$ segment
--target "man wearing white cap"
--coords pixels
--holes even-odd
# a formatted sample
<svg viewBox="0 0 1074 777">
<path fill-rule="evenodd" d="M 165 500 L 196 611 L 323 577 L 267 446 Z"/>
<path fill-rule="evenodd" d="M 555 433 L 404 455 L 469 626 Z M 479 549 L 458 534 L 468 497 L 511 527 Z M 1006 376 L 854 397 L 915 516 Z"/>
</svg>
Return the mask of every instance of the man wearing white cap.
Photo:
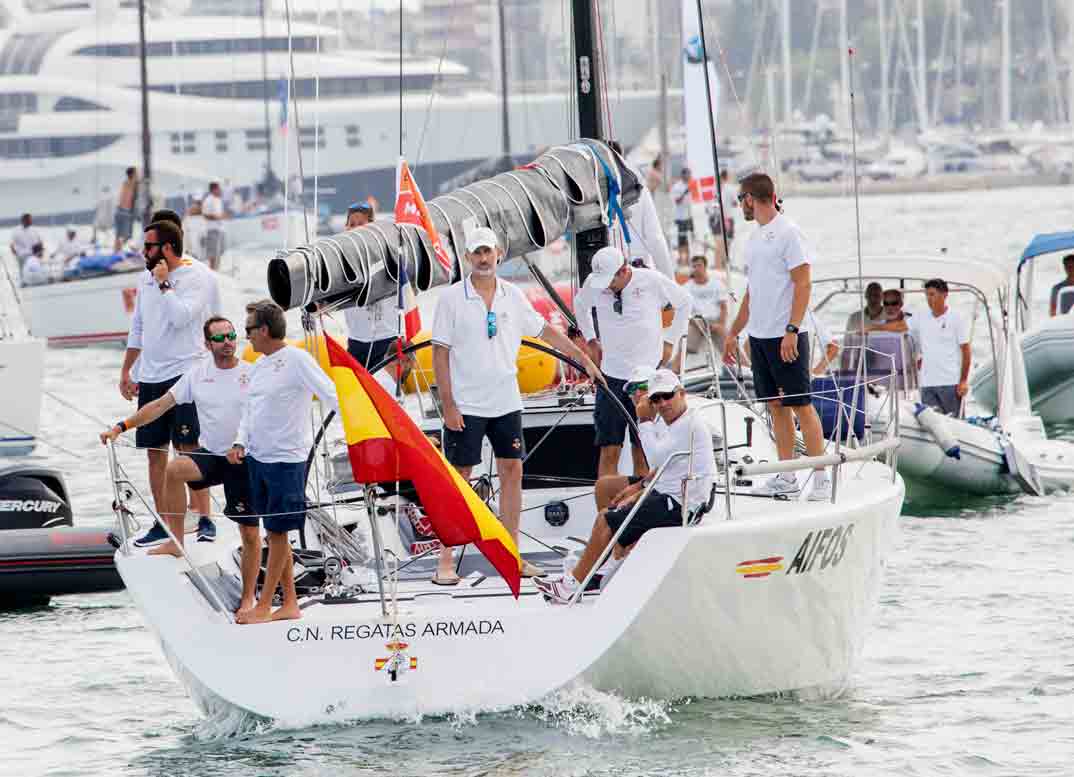
<svg viewBox="0 0 1074 777">
<path fill-rule="evenodd" d="M 500 488 L 500 518 L 517 543 L 521 506 L 522 459 L 526 456 L 521 421 L 522 400 L 517 382 L 517 357 L 523 336 L 538 337 L 582 363 L 592 378 L 599 378 L 599 369 L 580 349 L 543 319 L 518 287 L 496 277 L 496 266 L 503 254 L 493 230 L 482 226 L 468 235 L 466 257 L 472 271 L 460 282 L 446 289 L 438 300 L 432 333 L 434 370 L 444 416 L 444 450 L 447 460 L 467 479 L 474 465 L 480 464 L 483 439 L 488 438 L 496 457 Z M 451 548 L 443 549 L 434 582 L 448 586 L 457 583 Z M 539 576 L 541 570 L 523 561 L 523 576 Z"/>
<path fill-rule="evenodd" d="M 688 407 L 685 392 L 676 374 L 661 368 L 648 381 L 648 401 L 665 427 L 663 433 L 646 438 L 646 449 L 652 468 L 644 477 L 621 492 L 608 507 L 599 513 L 589 540 L 577 564 L 559 580 L 535 581 L 538 587 L 552 603 L 566 603 L 577 591 L 579 586 L 595 565 L 601 553 L 624 522 L 646 486 L 673 454 L 685 451 L 690 453 L 670 462 L 653 484 L 653 488 L 618 538 L 614 549 L 615 557 L 621 559 L 648 530 L 665 527 L 682 527 L 684 514 L 695 510 L 708 500 L 717 470 L 713 451 L 711 431 L 700 416 Z M 643 427 L 656 421 L 642 421 Z"/>
<path fill-rule="evenodd" d="M 579 326 L 594 353 L 600 353 L 601 370 L 606 378 L 609 389 L 633 417 L 633 404 L 624 387 L 635 367 L 657 368 L 670 358 L 673 345 L 685 334 L 691 307 L 691 298 L 685 289 L 656 271 L 631 267 L 617 248 L 605 247 L 596 252 L 592 260 L 592 270 L 578 296 L 576 304 Z M 628 422 L 609 392 L 599 391 L 596 396 L 594 419 L 597 446 L 601 449 L 598 470 L 600 476 L 616 474 Z M 631 429 L 636 476 L 645 471 L 645 464 L 639 449 L 640 443 Z M 669 305 L 674 311 L 674 320 L 665 332 L 663 327 L 662 310 Z"/>
</svg>

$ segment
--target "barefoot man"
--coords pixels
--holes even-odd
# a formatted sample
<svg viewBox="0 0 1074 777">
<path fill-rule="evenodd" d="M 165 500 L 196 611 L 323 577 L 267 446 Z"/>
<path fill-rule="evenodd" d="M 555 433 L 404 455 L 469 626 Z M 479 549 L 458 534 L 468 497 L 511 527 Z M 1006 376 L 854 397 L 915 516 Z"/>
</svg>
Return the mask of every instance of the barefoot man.
<svg viewBox="0 0 1074 777">
<path fill-rule="evenodd" d="M 246 396 L 253 365 L 236 358 L 237 335 L 231 321 L 214 315 L 203 326 L 206 347 L 212 357 L 200 361 L 161 397 L 146 405 L 133 415 L 100 435 L 101 441 L 115 440 L 121 433 L 152 422 L 179 404 L 195 403 L 199 428 L 198 449 L 169 461 L 166 468 L 163 513 L 173 534 L 183 543 L 183 518 L 187 486 L 193 491 L 206 491 L 213 485 L 223 485 L 226 501 L 224 513 L 239 525 L 242 542 L 242 566 L 243 588 L 240 610 L 253 608 L 256 581 L 260 559 L 260 538 L 257 517 L 250 514 L 246 463 L 231 464 L 226 456 L 237 435 L 242 406 Z M 150 555 L 180 555 L 180 548 L 170 541 L 150 551 Z"/>
<path fill-rule="evenodd" d="M 245 460 L 248 466 L 251 508 L 254 516 L 262 516 L 269 549 L 268 564 L 260 597 L 252 609 L 239 611 L 238 623 L 257 623 L 301 617 L 295 588 L 293 562 L 288 533 L 303 528 L 306 515 L 305 480 L 307 456 L 314 442 L 310 422 L 313 396 L 338 413 L 339 405 L 334 383 L 308 352 L 285 343 L 286 322 L 283 310 L 270 299 L 247 304 L 246 334 L 254 350 L 264 356 L 254 364 L 237 434 L 227 458 L 233 465 Z M 278 583 L 283 589 L 282 607 L 272 613 L 271 605 Z"/>
</svg>

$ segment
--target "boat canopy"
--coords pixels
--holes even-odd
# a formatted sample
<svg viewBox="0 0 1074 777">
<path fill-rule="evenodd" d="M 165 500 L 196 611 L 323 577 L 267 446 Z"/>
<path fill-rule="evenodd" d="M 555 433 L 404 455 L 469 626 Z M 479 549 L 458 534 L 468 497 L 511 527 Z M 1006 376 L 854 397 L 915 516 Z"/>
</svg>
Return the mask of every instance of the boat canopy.
<svg viewBox="0 0 1074 777">
<path fill-rule="evenodd" d="M 950 286 L 974 289 L 987 298 L 1006 288 L 1007 280 L 1002 268 L 991 262 L 979 259 L 958 258 L 945 255 L 887 255 L 863 257 L 861 261 L 861 275 L 864 282 L 889 282 L 891 286 L 902 286 L 906 281 L 923 283 L 931 278 L 942 278 Z M 858 277 L 858 260 L 853 258 L 818 262 L 811 267 L 811 279 L 814 284 L 846 280 L 856 282 Z"/>
<path fill-rule="evenodd" d="M 1025 249 L 1019 260 L 1019 268 L 1027 262 L 1036 257 L 1069 249 L 1074 249 L 1074 231 L 1048 233 L 1036 235 L 1030 242 Z"/>
</svg>

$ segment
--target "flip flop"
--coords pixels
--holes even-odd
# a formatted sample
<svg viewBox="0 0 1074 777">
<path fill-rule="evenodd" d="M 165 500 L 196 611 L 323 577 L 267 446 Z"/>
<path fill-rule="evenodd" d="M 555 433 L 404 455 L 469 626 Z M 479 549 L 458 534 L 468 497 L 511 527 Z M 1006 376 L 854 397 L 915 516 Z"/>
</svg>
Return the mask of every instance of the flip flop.
<svg viewBox="0 0 1074 777">
<path fill-rule="evenodd" d="M 435 573 L 431 580 L 434 585 L 443 586 L 453 586 L 459 584 L 461 578 L 457 576 L 453 578 L 446 578 L 448 579 L 441 578 L 437 575 Z"/>
<path fill-rule="evenodd" d="M 521 578 L 541 578 L 547 576 L 547 571 L 529 562 L 524 560 L 521 567 L 520 574 Z"/>
</svg>

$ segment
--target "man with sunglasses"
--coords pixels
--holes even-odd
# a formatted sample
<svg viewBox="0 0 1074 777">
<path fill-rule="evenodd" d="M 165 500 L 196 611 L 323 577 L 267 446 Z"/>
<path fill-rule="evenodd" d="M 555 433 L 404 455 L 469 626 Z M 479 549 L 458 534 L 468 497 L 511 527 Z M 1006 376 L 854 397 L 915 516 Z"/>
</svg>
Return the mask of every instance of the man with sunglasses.
<svg viewBox="0 0 1074 777">
<path fill-rule="evenodd" d="M 750 357 L 756 395 L 766 400 L 770 412 L 779 460 L 791 460 L 794 456 L 796 417 L 809 456 L 821 456 L 824 450 L 823 429 L 811 396 L 809 322 L 806 315 L 811 291 L 810 265 L 814 259 L 800 229 L 780 211 L 772 179 L 764 173 L 753 173 L 741 180 L 739 198 L 745 220 L 757 222 L 758 227 L 747 239 L 744 254 L 747 288 L 738 312 L 725 341 L 724 360 L 732 364 L 739 354 L 738 335 L 748 328 Z M 794 472 L 776 474 L 755 490 L 755 494 L 773 496 L 794 496 L 801 490 Z M 818 501 L 830 499 L 831 485 L 826 470 L 815 469 L 810 500 Z"/>
<path fill-rule="evenodd" d="M 137 397 L 139 409 L 164 396 L 188 370 L 204 357 L 203 323 L 218 311 L 220 296 L 216 277 L 206 265 L 183 256 L 183 232 L 172 221 L 160 220 L 150 223 L 145 229 L 144 254 L 147 270 L 138 289 L 119 384 L 120 393 L 127 401 Z M 196 449 L 200 431 L 196 409 L 192 403 L 179 403 L 142 427 L 136 433 L 136 445 L 147 450 L 150 487 L 158 514 L 165 511 L 164 492 L 169 443 L 182 452 Z M 216 533 L 208 519 L 208 499 L 206 495 L 191 498 L 199 511 L 199 539 L 208 539 Z M 138 547 L 152 547 L 168 541 L 167 533 L 155 522 L 150 530 L 133 543 Z"/>
<path fill-rule="evenodd" d="M 447 460 L 468 480 L 473 467 L 481 462 L 482 442 L 487 437 L 495 454 L 500 485 L 500 519 L 517 543 L 521 508 L 522 459 L 526 456 L 521 420 L 522 400 L 517 381 L 517 358 L 523 336 L 539 338 L 580 362 L 593 380 L 599 380 L 599 370 L 593 362 L 563 334 L 546 322 L 519 287 L 496 277 L 496 266 L 503 254 L 494 231 L 482 226 L 468 235 L 466 258 L 471 271 L 463 280 L 444 290 L 437 302 L 432 334 L 434 371 L 444 417 L 443 447 Z M 434 583 L 451 586 L 459 581 L 454 569 L 452 548 L 442 550 Z M 531 577 L 542 574 L 541 569 L 523 561 L 522 576 Z"/>
<path fill-rule="evenodd" d="M 366 225 L 373 222 L 375 218 L 375 213 L 373 205 L 370 202 L 358 201 L 351 204 L 347 209 L 345 230 L 350 231 Z"/>
<path fill-rule="evenodd" d="M 248 480 L 245 463 L 231 464 L 225 458 L 237 433 L 242 404 L 245 400 L 253 365 L 237 358 L 237 335 L 231 322 L 222 316 L 212 316 L 203 324 L 204 344 L 211 357 L 200 361 L 161 397 L 142 407 L 133 415 L 100 435 L 102 442 L 115 439 L 122 433 L 149 424 L 178 405 L 191 404 L 196 407 L 199 427 L 198 449 L 172 459 L 166 467 L 165 506 L 163 513 L 173 534 L 182 542 L 186 488 L 207 494 L 210 486 L 223 485 L 226 499 L 224 513 L 239 524 L 243 543 L 243 607 L 252 607 L 260 547 L 256 518 L 249 518 Z M 152 550 L 150 554 L 181 556 L 180 548 L 170 541 Z M 198 541 L 211 539 L 199 531 Z M 214 526 L 210 537 L 216 537 Z"/>
<path fill-rule="evenodd" d="M 576 594 L 581 583 L 593 568 L 602 552 L 625 521 L 647 485 L 673 454 L 687 450 L 691 455 L 678 457 L 669 463 L 654 483 L 652 489 L 618 539 L 613 552 L 615 560 L 621 561 L 648 530 L 658 528 L 683 527 L 684 514 L 695 510 L 708 500 L 717 471 L 712 442 L 712 432 L 695 410 L 689 409 L 685 392 L 677 376 L 668 369 L 656 370 L 648 382 L 648 405 L 653 409 L 639 420 L 645 427 L 658 417 L 663 423 L 663 430 L 647 439 L 646 448 L 652 467 L 643 478 L 624 489 L 599 513 L 587 545 L 574 568 L 558 580 L 534 581 L 538 587 L 554 605 L 567 603 Z M 605 573 L 609 576 L 617 564 Z"/>
<path fill-rule="evenodd" d="M 669 362 L 674 346 L 686 332 L 692 305 L 691 296 L 685 288 L 655 271 L 628 265 L 619 249 L 609 246 L 596 251 L 591 262 L 592 270 L 576 299 L 579 326 L 593 354 L 599 354 L 600 366 L 609 390 L 596 393 L 594 415 L 595 443 L 600 449 L 599 476 L 617 474 L 626 432 L 630 428 L 635 476 L 647 470 L 639 439 L 620 409 L 621 404 L 633 418 L 633 405 L 624 386 L 636 367 L 656 368 Z M 666 331 L 663 326 L 663 310 L 669 305 L 675 315 Z"/>
</svg>

